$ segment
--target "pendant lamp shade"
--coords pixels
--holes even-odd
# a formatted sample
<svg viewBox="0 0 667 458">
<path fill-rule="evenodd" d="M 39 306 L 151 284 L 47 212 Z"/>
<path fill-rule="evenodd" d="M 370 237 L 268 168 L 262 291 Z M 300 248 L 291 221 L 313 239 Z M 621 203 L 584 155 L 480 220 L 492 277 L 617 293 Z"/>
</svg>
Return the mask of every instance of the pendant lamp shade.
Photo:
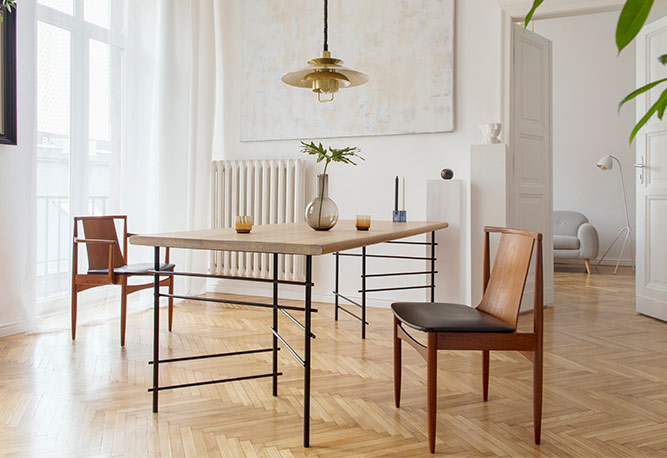
<svg viewBox="0 0 667 458">
<path fill-rule="evenodd" d="M 324 45 L 320 57 L 312 59 L 308 61 L 308 66 L 299 70 L 285 74 L 281 79 L 285 83 L 289 85 L 301 88 L 307 88 L 318 94 L 318 102 L 328 102 L 334 100 L 334 95 L 339 89 L 344 88 L 362 85 L 369 81 L 368 76 L 362 73 L 342 66 L 342 60 L 333 58 L 328 50 L 328 1 L 324 0 Z M 325 94 L 326 98 L 322 98 L 322 94 Z"/>
</svg>

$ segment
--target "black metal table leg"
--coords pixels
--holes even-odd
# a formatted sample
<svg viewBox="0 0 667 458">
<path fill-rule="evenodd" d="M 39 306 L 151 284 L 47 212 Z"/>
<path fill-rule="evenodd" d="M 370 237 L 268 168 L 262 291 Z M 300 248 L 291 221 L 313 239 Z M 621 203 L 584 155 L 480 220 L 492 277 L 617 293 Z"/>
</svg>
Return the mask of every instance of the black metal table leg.
<svg viewBox="0 0 667 458">
<path fill-rule="evenodd" d="M 306 258 L 305 312 L 304 347 L 305 356 L 304 361 L 304 447 L 309 447 L 310 431 L 310 387 L 311 365 L 311 317 L 312 305 L 311 301 L 312 297 L 312 256 L 308 255 Z"/>
<path fill-rule="evenodd" d="M 430 290 L 431 288 L 431 302 L 435 302 L 435 280 L 436 264 L 435 266 L 436 258 L 436 245 L 435 240 L 436 234 L 434 230 L 431 233 L 431 280 Z"/>
<path fill-rule="evenodd" d="M 278 333 L 278 254 L 274 252 L 273 257 L 273 329 Z M 278 392 L 277 383 L 278 385 L 278 339 L 274 333 L 273 338 L 272 347 L 273 365 L 272 388 L 273 392 L 273 396 L 277 396 Z"/>
<path fill-rule="evenodd" d="M 159 374 L 159 304 L 160 300 L 159 285 L 160 281 L 159 273 L 154 273 L 154 318 L 153 341 L 153 412 L 158 413 L 158 396 Z M 160 247 L 155 247 L 154 262 L 154 268 L 155 272 L 159 272 L 160 268 L 160 262 L 159 258 L 160 252 Z"/>
<path fill-rule="evenodd" d="M 335 252 L 335 292 L 334 296 L 335 300 L 335 321 L 338 321 L 338 317 L 339 299 L 338 295 L 340 291 L 339 290 L 339 265 L 340 257 L 339 252 Z"/>
<path fill-rule="evenodd" d="M 362 339 L 366 338 L 366 283 L 366 248 L 365 245 L 362 249 L 362 261 L 361 276 L 362 282 L 361 295 L 362 317 L 361 321 L 362 331 Z"/>
</svg>

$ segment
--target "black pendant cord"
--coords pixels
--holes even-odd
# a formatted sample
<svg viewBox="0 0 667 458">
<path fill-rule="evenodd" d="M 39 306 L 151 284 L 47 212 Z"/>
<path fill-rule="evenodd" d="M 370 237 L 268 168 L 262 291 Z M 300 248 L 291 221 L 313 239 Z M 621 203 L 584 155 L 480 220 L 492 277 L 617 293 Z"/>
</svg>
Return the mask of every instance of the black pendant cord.
<svg viewBox="0 0 667 458">
<path fill-rule="evenodd" d="M 324 44 L 323 49 L 324 51 L 328 51 L 328 0 L 324 0 Z"/>
</svg>

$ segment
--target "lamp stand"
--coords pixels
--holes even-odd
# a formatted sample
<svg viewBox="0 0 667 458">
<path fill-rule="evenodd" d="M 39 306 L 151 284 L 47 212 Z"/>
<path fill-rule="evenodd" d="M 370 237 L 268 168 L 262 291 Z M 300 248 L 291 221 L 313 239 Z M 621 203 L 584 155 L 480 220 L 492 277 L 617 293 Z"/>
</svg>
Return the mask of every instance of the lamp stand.
<svg viewBox="0 0 667 458">
<path fill-rule="evenodd" d="M 601 263 L 618 240 L 620 240 L 621 235 L 625 233 L 623 244 L 620 253 L 619 253 L 613 274 L 615 275 L 617 272 L 621 258 L 629 241 L 629 246 L 631 254 L 631 260 L 633 271 L 635 270 L 635 264 L 632 235 L 632 230 L 630 226 L 626 195 L 624 180 L 621 163 L 615 156 L 609 156 L 617 162 L 621 180 L 621 184 L 626 222 L 626 226 L 622 228 L 595 266 L 599 267 Z"/>
</svg>

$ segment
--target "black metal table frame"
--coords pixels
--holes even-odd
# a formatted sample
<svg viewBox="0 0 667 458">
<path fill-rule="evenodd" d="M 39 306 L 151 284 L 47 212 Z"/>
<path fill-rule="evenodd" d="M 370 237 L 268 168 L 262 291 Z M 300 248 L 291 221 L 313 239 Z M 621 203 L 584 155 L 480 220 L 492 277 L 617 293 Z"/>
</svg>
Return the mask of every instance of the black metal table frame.
<svg viewBox="0 0 667 458">
<path fill-rule="evenodd" d="M 433 303 L 435 298 L 436 250 L 436 240 L 435 231 L 431 231 L 431 239 L 423 242 L 415 241 L 389 241 L 384 243 L 392 244 L 426 246 L 430 246 L 430 256 L 426 257 L 374 254 L 367 254 L 365 246 L 361 248 L 361 253 L 355 253 L 335 252 L 335 281 L 333 294 L 335 299 L 335 321 L 338 321 L 339 309 L 361 322 L 361 338 L 366 339 L 366 327 L 369 323 L 366 319 L 366 295 L 370 293 L 400 290 L 423 289 L 430 288 L 430 299 Z M 339 284 L 340 256 L 345 257 L 361 257 L 361 287 L 358 291 L 361 295 L 361 303 L 347 297 L 340 293 Z M 367 258 L 397 259 L 430 261 L 430 270 L 424 271 L 381 273 L 367 274 Z M 366 283 L 368 278 L 408 276 L 430 275 L 430 284 L 414 286 L 405 286 L 367 289 Z M 343 299 L 350 304 L 361 308 L 361 317 L 340 305 L 339 299 Z"/>
<path fill-rule="evenodd" d="M 312 255 L 305 255 L 305 281 L 279 280 L 278 275 L 278 253 L 273 253 L 273 278 L 271 279 L 160 270 L 160 247 L 154 247 L 154 268 L 151 272 L 154 276 L 153 360 L 148 363 L 153 365 L 153 386 L 147 390 L 152 393 L 153 412 L 158 413 L 159 391 L 237 381 L 272 377 L 272 396 L 278 396 L 278 377 L 282 375 L 278 370 L 278 360 L 279 342 L 294 356 L 304 369 L 304 410 L 303 443 L 304 447 L 310 447 L 310 393 L 311 371 L 311 339 L 317 337 L 312 332 L 312 314 L 319 310 L 312 308 Z M 160 301 L 161 297 L 187 300 L 268 308 L 272 309 L 272 324 L 269 328 L 272 334 L 272 347 L 241 351 L 160 359 L 159 344 L 160 314 Z M 434 301 L 435 281 L 435 246 L 435 232 L 431 232 L 431 240 L 426 242 L 396 241 L 384 242 L 396 244 L 431 246 L 430 257 L 421 257 L 367 254 L 365 245 L 361 254 L 335 252 L 336 262 L 335 289 L 335 319 L 338 320 L 338 310 L 342 309 L 362 322 L 362 339 L 366 334 L 366 294 L 381 291 L 431 288 L 431 301 Z M 272 369 L 270 373 L 163 386 L 159 385 L 159 364 L 171 363 L 218 357 L 233 356 L 272 352 Z M 177 276 L 273 283 L 272 304 L 194 296 L 161 293 L 159 289 L 160 276 Z M 361 305 L 339 294 L 339 256 L 360 256 L 362 260 L 362 287 L 359 291 L 362 295 Z M 430 260 L 431 270 L 424 272 L 406 272 L 375 274 L 366 274 L 366 257 L 374 257 L 390 259 Z M 431 279 L 430 285 L 370 289 L 366 289 L 366 279 L 371 277 L 416 275 L 430 273 Z M 279 310 L 304 332 L 304 355 L 302 359 L 278 332 L 278 314 Z M 304 307 L 280 305 L 278 301 L 279 284 L 299 285 L 305 287 Z M 362 317 L 356 315 L 339 305 L 339 297 L 362 308 Z M 305 324 L 298 321 L 289 311 L 303 311 Z"/>
<path fill-rule="evenodd" d="M 271 377 L 273 397 L 278 395 L 278 377 L 283 373 L 278 371 L 278 360 L 279 342 L 294 356 L 304 369 L 304 414 L 303 441 L 304 447 L 309 447 L 310 439 L 310 383 L 311 361 L 311 338 L 317 337 L 311 332 L 312 314 L 318 310 L 312 308 L 312 255 L 307 255 L 305 264 L 305 281 L 278 280 L 278 253 L 273 253 L 273 279 L 268 279 L 183 272 L 160 271 L 160 247 L 155 247 L 154 268 L 151 272 L 154 276 L 154 305 L 153 360 L 148 363 L 153 365 L 153 386 L 147 391 L 152 392 L 153 412 L 158 413 L 158 391 L 245 380 Z M 242 351 L 181 357 L 161 360 L 159 354 L 160 297 L 179 299 L 259 307 L 272 309 L 273 321 L 269 329 L 273 335 L 272 347 Z M 159 370 L 160 364 L 218 357 L 234 356 L 266 352 L 272 352 L 272 369 L 270 373 L 163 386 L 159 386 Z M 160 276 L 181 276 L 273 283 L 272 304 L 267 304 L 247 301 L 225 300 L 213 298 L 160 293 L 159 288 Z M 278 311 L 285 315 L 304 332 L 304 358 L 300 357 L 278 332 Z M 278 284 L 300 285 L 305 287 L 305 296 L 304 307 L 287 306 L 278 304 Z M 303 311 L 305 315 L 305 324 L 300 323 L 289 311 Z"/>
</svg>

